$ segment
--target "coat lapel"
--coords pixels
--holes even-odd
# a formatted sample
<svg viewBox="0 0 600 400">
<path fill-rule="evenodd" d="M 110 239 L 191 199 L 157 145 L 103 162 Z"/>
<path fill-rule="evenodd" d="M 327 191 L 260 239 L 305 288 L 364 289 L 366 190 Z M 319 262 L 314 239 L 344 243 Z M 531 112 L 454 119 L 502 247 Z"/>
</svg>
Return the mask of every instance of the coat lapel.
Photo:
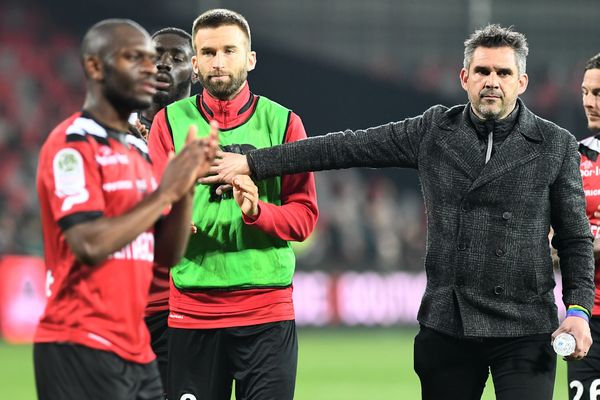
<svg viewBox="0 0 600 400">
<path fill-rule="evenodd" d="M 460 117 L 463 121 L 456 126 L 452 126 L 444 124 L 440 125 L 442 132 L 438 137 L 436 141 L 438 146 L 442 149 L 442 152 L 449 156 L 455 163 L 459 167 L 467 174 L 472 181 L 475 181 L 484 164 L 484 159 L 480 149 L 477 134 L 470 124 L 464 122 L 464 114 Z"/>
</svg>

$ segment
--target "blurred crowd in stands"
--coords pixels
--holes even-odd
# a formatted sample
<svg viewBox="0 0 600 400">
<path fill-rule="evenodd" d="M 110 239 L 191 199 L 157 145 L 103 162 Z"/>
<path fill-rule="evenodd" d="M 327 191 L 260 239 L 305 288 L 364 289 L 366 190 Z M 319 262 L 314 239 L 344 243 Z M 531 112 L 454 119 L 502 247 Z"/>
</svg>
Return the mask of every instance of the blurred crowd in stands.
<svg viewBox="0 0 600 400">
<path fill-rule="evenodd" d="M 44 138 L 59 121 L 79 108 L 82 100 L 83 82 L 77 54 L 77 41 L 70 35 L 63 33 L 35 10 L 0 5 L 0 94 L 0 193 L 0 254 L 12 253 L 23 254 L 42 254 L 42 247 L 35 179 L 38 152 Z"/>
<path fill-rule="evenodd" d="M 78 57 L 79 39 L 64 29 L 56 26 L 40 12 L 13 6 L 0 6 L 0 129 L 0 254 L 26 254 L 41 255 L 43 251 L 35 185 L 37 157 L 43 139 L 57 123 L 79 109 L 83 101 L 84 83 Z M 317 186 L 320 217 L 317 229 L 308 241 L 296 245 L 300 269 L 361 270 L 373 269 L 381 271 L 407 270 L 418 271 L 422 269 L 425 240 L 425 212 L 417 185 L 407 187 L 401 179 L 395 179 L 394 174 L 360 170 L 345 170 L 317 173 Z M 530 88 L 528 103 L 530 107 L 549 118 L 556 113 L 570 113 L 564 106 L 565 92 L 572 98 L 579 95 L 579 78 L 578 74 L 561 71 L 563 79 L 559 80 L 550 72 L 536 78 Z M 412 82 L 422 93 L 434 93 L 453 102 L 464 102 L 465 97 L 459 86 L 456 68 L 443 67 L 425 64 Z M 569 116 L 574 120 L 581 116 Z"/>
</svg>

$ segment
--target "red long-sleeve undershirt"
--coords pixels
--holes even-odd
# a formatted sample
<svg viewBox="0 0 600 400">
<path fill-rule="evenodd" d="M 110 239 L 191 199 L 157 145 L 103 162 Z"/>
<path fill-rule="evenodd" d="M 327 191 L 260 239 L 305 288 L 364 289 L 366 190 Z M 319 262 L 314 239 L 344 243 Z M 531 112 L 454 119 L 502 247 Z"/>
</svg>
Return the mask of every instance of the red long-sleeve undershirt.
<svg viewBox="0 0 600 400">
<path fill-rule="evenodd" d="M 182 292 L 171 285 L 171 317 L 168 325 L 183 328 L 214 328 L 247 325 L 293 319 L 292 288 L 278 289 L 256 289 L 227 292 Z M 312 172 L 282 176 L 281 181 L 281 206 L 259 201 L 259 215 L 254 219 L 244 216 L 244 223 L 252 225 L 270 235 L 289 241 L 304 241 L 314 229 L 318 216 L 314 178 Z M 214 98 L 204 91 L 199 102 L 200 111 L 207 120 L 216 119 L 221 129 L 230 129 L 241 125 L 252 115 L 255 103 L 259 97 L 252 94 L 246 82 L 243 89 L 233 100 L 223 101 Z M 155 116 L 149 135 L 149 150 L 155 169 L 159 177 L 167 164 L 169 153 L 174 151 L 173 139 L 167 123 L 164 108 Z M 167 300 L 168 272 L 163 268 L 158 267 L 154 284 L 151 289 L 148 314 L 167 309 Z M 306 138 L 306 133 L 300 118 L 292 112 L 290 116 L 284 142 L 292 142 Z"/>
</svg>

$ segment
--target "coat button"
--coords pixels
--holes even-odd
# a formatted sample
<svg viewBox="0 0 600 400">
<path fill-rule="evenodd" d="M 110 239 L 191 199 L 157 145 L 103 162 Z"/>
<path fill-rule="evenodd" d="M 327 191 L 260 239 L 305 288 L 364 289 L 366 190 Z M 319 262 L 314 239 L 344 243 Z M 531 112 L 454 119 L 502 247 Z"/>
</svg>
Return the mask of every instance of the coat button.
<svg viewBox="0 0 600 400">
<path fill-rule="evenodd" d="M 504 251 L 501 249 L 496 249 L 495 254 L 499 257 L 503 256 L 504 255 Z"/>
<path fill-rule="evenodd" d="M 459 245 L 458 243 L 457 249 L 461 251 L 466 250 L 467 246 L 465 243 L 460 243 Z"/>
<path fill-rule="evenodd" d="M 508 220 L 512 217 L 512 213 L 507 211 L 502 214 L 502 217 L 504 220 Z"/>
<path fill-rule="evenodd" d="M 499 295 L 500 295 L 504 292 L 504 288 L 501 286 L 495 286 L 494 289 L 494 294 Z"/>
</svg>

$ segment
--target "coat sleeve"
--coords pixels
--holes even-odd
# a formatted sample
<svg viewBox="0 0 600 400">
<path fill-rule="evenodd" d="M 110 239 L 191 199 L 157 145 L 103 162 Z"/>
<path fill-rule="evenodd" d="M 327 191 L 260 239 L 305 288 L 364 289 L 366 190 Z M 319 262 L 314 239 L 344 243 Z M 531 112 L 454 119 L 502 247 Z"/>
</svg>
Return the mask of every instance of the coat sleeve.
<svg viewBox="0 0 600 400">
<path fill-rule="evenodd" d="M 557 253 L 560 259 L 560 266 L 563 288 L 563 302 L 567 305 L 577 304 L 591 311 L 593 306 L 595 285 L 594 287 L 594 279 L 593 240 L 585 212 L 585 200 L 581 176 L 579 169 L 580 156 L 576 139 L 569 134 L 569 143 L 559 174 L 550 189 L 551 213 L 551 221 L 555 233 L 552 240 L 553 247 L 557 249 Z"/>
<path fill-rule="evenodd" d="M 264 178 L 301 172 L 361 167 L 402 167 L 417 168 L 420 141 L 432 122 L 435 112 L 440 107 L 435 107 L 426 111 L 423 115 L 362 130 L 349 130 L 318 136 L 292 143 L 251 151 L 248 155 L 248 162 L 252 175 L 259 180 Z"/>
</svg>

